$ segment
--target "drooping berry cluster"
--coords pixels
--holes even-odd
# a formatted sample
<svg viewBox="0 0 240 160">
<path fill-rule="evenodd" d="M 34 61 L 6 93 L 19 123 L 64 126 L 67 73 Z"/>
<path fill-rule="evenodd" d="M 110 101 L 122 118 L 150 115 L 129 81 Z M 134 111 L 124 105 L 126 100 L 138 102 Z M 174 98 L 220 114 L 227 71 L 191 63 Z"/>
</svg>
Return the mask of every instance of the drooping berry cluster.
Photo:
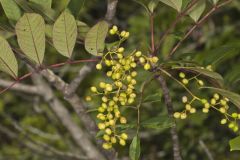
<svg viewBox="0 0 240 160">
<path fill-rule="evenodd" d="M 239 129 L 237 121 L 240 120 L 240 114 L 235 112 L 234 111 L 231 115 L 229 112 L 229 103 L 228 105 L 229 100 L 228 98 L 220 96 L 218 93 L 214 93 L 212 97 L 208 100 L 203 98 L 198 97 L 192 93 L 189 89 L 186 88 L 189 93 L 190 91 L 191 98 L 190 102 L 187 96 L 183 96 L 182 99 L 183 104 L 184 102 L 185 108 L 183 111 L 174 113 L 174 117 L 178 119 L 186 119 L 189 113 L 190 114 L 194 113 L 197 111 L 196 107 L 192 106 L 195 101 L 199 101 L 202 105 L 203 106 L 201 109 L 203 113 L 207 113 L 211 110 L 213 110 L 217 111 L 223 115 L 225 117 L 219 122 L 222 124 L 228 124 L 228 127 L 234 131 L 236 133 Z M 186 86 L 188 85 L 190 80 L 195 80 L 199 86 L 204 86 L 204 82 L 203 81 L 198 79 L 198 75 L 187 79 L 185 73 L 181 72 L 180 71 L 179 76 L 181 78 L 181 82 L 179 81 L 184 87 L 188 87 Z M 211 70 L 211 67 L 207 67 L 208 70 Z"/>
<path fill-rule="evenodd" d="M 113 144 L 119 142 L 120 145 L 125 146 L 128 138 L 127 134 L 117 130 L 116 125 L 119 124 L 126 124 L 127 120 L 121 113 L 121 107 L 133 104 L 135 101 L 137 94 L 135 87 L 137 83 L 136 77 L 137 73 L 136 68 L 138 63 L 144 66 L 144 69 L 147 70 L 151 69 L 151 65 L 152 65 L 158 62 L 158 57 L 147 57 L 140 52 L 142 51 L 134 51 L 128 54 L 126 53 L 124 48 L 120 44 L 125 41 L 129 36 L 129 32 L 123 31 L 119 32 L 117 26 L 113 26 L 109 33 L 112 35 L 118 35 L 120 38 L 119 43 L 103 55 L 102 59 L 96 66 L 96 70 L 101 70 L 105 64 L 110 70 L 106 72 L 106 76 L 110 78 L 112 82 L 100 82 L 98 87 L 94 86 L 91 87 L 91 91 L 96 95 L 101 95 L 102 104 L 98 108 L 97 120 L 99 118 L 98 128 L 104 132 L 103 137 L 104 141 L 103 148 L 106 149 L 111 149 Z M 91 100 L 91 96 L 87 96 L 85 100 Z"/>
</svg>

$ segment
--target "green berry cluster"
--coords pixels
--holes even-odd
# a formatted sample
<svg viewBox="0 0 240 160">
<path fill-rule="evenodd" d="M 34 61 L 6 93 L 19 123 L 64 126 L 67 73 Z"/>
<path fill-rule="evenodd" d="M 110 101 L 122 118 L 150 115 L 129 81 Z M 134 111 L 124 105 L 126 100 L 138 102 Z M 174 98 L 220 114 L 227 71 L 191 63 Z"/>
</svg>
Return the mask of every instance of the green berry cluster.
<svg viewBox="0 0 240 160">
<path fill-rule="evenodd" d="M 202 108 L 201 109 L 203 113 L 207 113 L 211 110 L 216 111 L 220 113 L 225 117 L 219 121 L 222 125 L 227 124 L 229 128 L 233 130 L 236 133 L 239 129 L 237 121 L 240 120 L 240 114 L 235 112 L 234 111 L 231 115 L 229 112 L 229 99 L 225 97 L 220 96 L 218 93 L 214 93 L 210 99 L 209 100 L 202 98 L 199 97 L 193 94 L 187 87 L 188 84 L 190 80 L 195 80 L 199 86 L 204 86 L 204 82 L 196 77 L 200 76 L 198 75 L 193 77 L 189 79 L 187 79 L 185 73 L 181 72 L 180 71 L 179 75 L 181 82 L 179 81 L 184 88 L 189 92 L 191 96 L 191 100 L 187 100 L 190 99 L 186 96 L 182 96 L 182 102 L 185 106 L 184 110 L 180 112 L 175 112 L 173 116 L 177 119 L 186 119 L 189 113 L 190 114 L 196 113 L 197 109 L 195 108 L 193 104 L 196 100 L 202 104 Z"/>
<path fill-rule="evenodd" d="M 100 82 L 98 87 L 94 86 L 90 88 L 94 95 L 101 95 L 101 100 L 102 102 L 98 109 L 97 119 L 99 119 L 98 128 L 104 132 L 103 139 L 105 142 L 102 147 L 105 149 L 111 149 L 113 144 L 118 143 L 124 147 L 128 138 L 127 134 L 117 130 L 116 127 L 119 124 L 127 124 L 127 119 L 121 114 L 121 107 L 128 105 L 132 105 L 135 101 L 137 95 L 135 87 L 137 83 L 136 76 L 137 78 L 137 73 L 136 68 L 139 62 L 143 66 L 146 71 L 152 68 L 150 67 L 158 62 L 158 57 L 147 57 L 143 55 L 141 51 L 134 51 L 130 53 L 126 54 L 125 48 L 121 47 L 121 43 L 125 41 L 129 36 L 129 32 L 123 31 L 119 32 L 117 26 L 113 26 L 109 33 L 112 35 L 116 35 L 120 38 L 119 43 L 105 54 L 104 55 L 101 60 L 96 66 L 96 70 L 102 70 L 103 66 L 107 66 L 108 70 L 105 75 L 111 79 L 111 83 L 104 82 Z M 85 100 L 89 101 L 92 99 L 91 96 L 87 96 Z"/>
</svg>

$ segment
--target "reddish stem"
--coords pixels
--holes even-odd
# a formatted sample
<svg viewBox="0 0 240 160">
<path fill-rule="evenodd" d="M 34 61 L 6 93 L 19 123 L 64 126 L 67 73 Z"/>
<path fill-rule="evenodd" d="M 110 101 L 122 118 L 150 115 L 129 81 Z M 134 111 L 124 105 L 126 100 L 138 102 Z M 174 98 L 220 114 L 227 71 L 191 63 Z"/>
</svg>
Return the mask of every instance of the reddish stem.
<svg viewBox="0 0 240 160">
<path fill-rule="evenodd" d="M 46 67 L 41 67 L 41 66 L 37 68 L 36 69 L 34 72 L 30 72 L 20 77 L 16 78 L 16 80 L 9 86 L 0 91 L 0 95 L 1 94 L 12 88 L 12 87 L 21 81 L 31 76 L 33 73 L 48 69 L 49 68 L 58 68 L 65 65 L 66 64 L 76 64 L 84 62 L 95 62 L 99 60 L 97 59 L 84 59 L 86 60 L 81 60 L 69 61 L 69 60 L 65 62 L 54 64 L 50 65 Z"/>
<path fill-rule="evenodd" d="M 171 30 L 175 28 L 177 24 L 182 18 L 183 17 L 189 12 L 187 11 L 190 11 L 194 5 L 199 1 L 197 0 L 192 1 L 189 5 L 188 5 L 186 9 L 179 13 L 176 18 L 172 23 L 170 26 L 163 35 L 160 40 L 157 46 L 155 51 L 157 52 L 159 49 L 161 45 L 167 36 L 170 32 Z"/>
<path fill-rule="evenodd" d="M 172 56 L 180 46 L 186 38 L 188 38 L 191 33 L 199 26 L 213 13 L 219 8 L 231 2 L 233 0 L 225 0 L 227 1 L 220 3 L 222 4 L 214 5 L 214 6 L 211 10 L 207 12 L 205 16 L 203 17 L 188 30 L 190 31 L 186 32 L 186 33 L 182 39 L 178 42 L 168 55 L 167 59 L 170 59 Z"/>
</svg>

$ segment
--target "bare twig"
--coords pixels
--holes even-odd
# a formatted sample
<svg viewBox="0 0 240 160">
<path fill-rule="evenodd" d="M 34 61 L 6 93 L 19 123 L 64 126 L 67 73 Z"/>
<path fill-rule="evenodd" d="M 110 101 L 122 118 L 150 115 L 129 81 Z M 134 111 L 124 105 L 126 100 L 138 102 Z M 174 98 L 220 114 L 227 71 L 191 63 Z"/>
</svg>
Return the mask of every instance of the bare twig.
<svg viewBox="0 0 240 160">
<path fill-rule="evenodd" d="M 51 83 L 61 92 L 62 92 L 65 98 L 71 105 L 74 109 L 80 119 L 83 124 L 93 137 L 95 137 L 98 131 L 95 121 L 93 120 L 87 112 L 87 110 L 86 106 L 76 93 L 72 94 L 74 95 L 69 96 L 65 94 L 67 91 L 69 85 L 56 75 L 50 70 L 45 70 L 41 72 L 44 77 Z M 112 153 L 110 152 L 106 153 L 105 151 L 105 155 L 110 159 L 113 160 L 114 158 L 115 153 L 113 151 Z M 102 142 L 100 139 L 96 139 L 96 140 L 99 146 L 100 144 L 101 146 Z"/>
<path fill-rule="evenodd" d="M 213 6 L 213 8 L 206 13 L 205 16 L 204 16 L 194 25 L 188 30 L 184 36 L 175 46 L 168 55 L 168 59 L 170 59 L 173 55 L 183 42 L 184 40 L 188 38 L 191 33 L 198 27 L 213 13 L 219 8 L 226 5 L 232 1 L 233 0 L 226 0 L 226 1 L 219 4 Z"/>
<path fill-rule="evenodd" d="M 26 140 L 20 140 L 18 137 L 18 136 L 15 131 L 13 131 L 4 126 L 0 124 L 0 132 L 4 134 L 9 138 L 18 142 L 22 148 L 23 147 L 28 148 L 30 150 L 35 154 L 39 155 L 43 157 L 49 158 L 50 157 L 54 157 L 46 150 L 45 152 L 42 148 L 38 147 L 33 143 Z"/>
<path fill-rule="evenodd" d="M 77 89 L 85 78 L 91 73 L 94 68 L 96 64 L 97 63 L 89 63 L 85 65 L 79 70 L 79 71 L 77 76 L 73 79 L 66 90 L 66 94 L 65 92 L 66 97 L 68 97 L 72 95 L 72 94 L 76 92 Z"/>
<path fill-rule="evenodd" d="M 111 22 L 114 17 L 116 12 L 116 8 L 117 6 L 118 0 L 108 0 L 107 11 L 105 17 L 105 19 L 109 22 Z"/>
<path fill-rule="evenodd" d="M 163 76 L 162 78 L 162 75 L 158 75 L 157 78 L 157 79 L 159 82 L 163 91 L 164 98 L 166 106 L 167 106 L 168 114 L 171 117 L 173 117 L 174 112 L 173 107 L 172 101 L 169 90 L 168 88 L 165 80 Z M 171 134 L 173 145 L 173 150 L 174 160 L 182 160 L 181 155 L 180 149 L 179 140 L 176 127 L 176 122 L 171 129 Z"/>
<path fill-rule="evenodd" d="M 214 160 L 214 159 L 210 151 L 203 141 L 201 140 L 199 140 L 199 143 L 202 148 L 206 154 L 209 160 Z"/>
<path fill-rule="evenodd" d="M 64 152 L 57 149 L 51 146 L 46 143 L 44 143 L 40 141 L 36 140 L 30 136 L 20 124 L 10 116 L 6 114 L 5 117 L 8 118 L 13 127 L 22 134 L 24 135 L 24 141 L 28 141 L 34 145 L 35 145 L 40 149 L 44 151 L 47 150 L 50 154 L 50 155 L 63 159 L 69 159 L 76 160 L 91 159 L 84 156 L 82 156 L 69 152 Z M 16 133 L 15 137 L 18 138 L 18 136 Z"/>
<path fill-rule="evenodd" d="M 35 86 L 28 85 L 24 84 L 19 84 L 19 83 L 15 85 L 11 88 L 13 90 L 22 92 L 30 94 L 39 95 L 40 95 L 40 94 L 37 87 Z M 0 79 L 0 86 L 2 87 L 6 87 L 10 86 L 14 83 L 13 81 L 9 81 Z"/>
</svg>

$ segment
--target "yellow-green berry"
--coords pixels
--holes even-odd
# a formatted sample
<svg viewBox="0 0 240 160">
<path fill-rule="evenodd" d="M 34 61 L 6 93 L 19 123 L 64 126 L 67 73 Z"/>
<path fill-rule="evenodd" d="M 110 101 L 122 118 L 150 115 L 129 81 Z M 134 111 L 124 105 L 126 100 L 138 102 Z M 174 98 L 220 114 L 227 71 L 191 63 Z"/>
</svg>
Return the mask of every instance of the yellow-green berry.
<svg viewBox="0 0 240 160">
<path fill-rule="evenodd" d="M 181 114 L 182 113 L 176 112 L 175 112 L 173 116 L 175 116 L 173 117 L 177 119 L 180 118 Z"/>
<path fill-rule="evenodd" d="M 102 65 L 101 64 L 97 64 L 96 67 L 96 69 L 101 70 L 102 69 Z"/>
</svg>

